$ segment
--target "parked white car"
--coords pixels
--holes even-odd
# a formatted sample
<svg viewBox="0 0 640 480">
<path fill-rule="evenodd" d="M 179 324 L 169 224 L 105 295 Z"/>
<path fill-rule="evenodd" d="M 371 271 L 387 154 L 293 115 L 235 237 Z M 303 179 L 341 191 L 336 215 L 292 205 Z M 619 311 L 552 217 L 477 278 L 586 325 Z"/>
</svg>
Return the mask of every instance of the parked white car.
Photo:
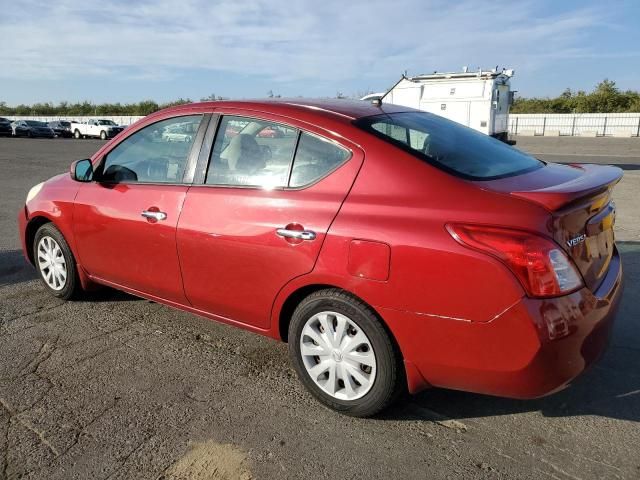
<svg viewBox="0 0 640 480">
<path fill-rule="evenodd" d="M 71 122 L 71 127 L 74 138 L 78 139 L 91 137 L 105 140 L 113 137 L 122 131 L 125 127 L 117 125 L 116 123 L 111 120 L 105 119 L 92 119 L 82 123 L 76 122 Z"/>
<path fill-rule="evenodd" d="M 161 135 L 163 140 L 169 142 L 191 142 L 195 136 L 196 132 L 195 125 L 191 122 L 184 122 L 175 124 L 165 127 Z"/>
</svg>

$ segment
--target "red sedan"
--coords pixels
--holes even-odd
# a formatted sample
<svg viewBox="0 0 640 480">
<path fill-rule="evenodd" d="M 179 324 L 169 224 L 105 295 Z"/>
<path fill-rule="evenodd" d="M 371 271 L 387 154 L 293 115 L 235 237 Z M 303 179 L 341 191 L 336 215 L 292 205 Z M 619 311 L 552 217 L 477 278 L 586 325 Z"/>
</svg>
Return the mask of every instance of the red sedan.
<svg viewBox="0 0 640 480">
<path fill-rule="evenodd" d="M 412 392 L 433 386 L 518 398 L 534 398 L 561 389 L 582 372 L 604 351 L 621 294 L 622 268 L 613 233 L 615 210 L 610 194 L 623 173 L 612 166 L 547 164 L 493 139 L 440 117 L 397 106 L 356 101 L 297 101 L 213 102 L 174 107 L 148 116 L 107 143 L 92 158 L 74 162 L 69 171 L 32 188 L 18 217 L 24 252 L 51 293 L 66 300 L 101 284 L 288 342 L 291 359 L 304 385 L 325 405 L 353 416 L 371 416 L 390 404 L 404 388 Z M 195 135 L 186 142 L 165 141 L 175 124 L 192 124 Z M 265 128 L 283 133 L 273 138 L 264 138 Z"/>
</svg>

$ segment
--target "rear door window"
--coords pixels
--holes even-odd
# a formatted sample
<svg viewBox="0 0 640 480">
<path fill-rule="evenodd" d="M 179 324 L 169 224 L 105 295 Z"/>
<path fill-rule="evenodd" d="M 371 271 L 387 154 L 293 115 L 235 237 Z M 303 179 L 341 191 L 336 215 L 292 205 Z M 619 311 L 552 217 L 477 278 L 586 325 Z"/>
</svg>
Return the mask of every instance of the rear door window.
<svg viewBox="0 0 640 480">
<path fill-rule="evenodd" d="M 286 187 L 288 180 L 299 131 L 297 129 L 273 122 L 245 117 L 231 116 L 223 116 L 216 137 L 205 183 L 210 185 L 249 186 L 267 188 Z"/>
<path fill-rule="evenodd" d="M 205 183 L 209 185 L 268 188 L 301 188 L 316 182 L 330 173 L 350 158 L 351 152 L 327 139 L 283 124 L 260 119 L 235 116 L 224 116 L 219 125 L 212 151 Z"/>
<path fill-rule="evenodd" d="M 315 135 L 302 132 L 296 153 L 289 183 L 290 187 L 298 188 L 315 182 L 328 174 L 347 160 L 350 156 L 350 152 L 328 140 Z"/>
</svg>

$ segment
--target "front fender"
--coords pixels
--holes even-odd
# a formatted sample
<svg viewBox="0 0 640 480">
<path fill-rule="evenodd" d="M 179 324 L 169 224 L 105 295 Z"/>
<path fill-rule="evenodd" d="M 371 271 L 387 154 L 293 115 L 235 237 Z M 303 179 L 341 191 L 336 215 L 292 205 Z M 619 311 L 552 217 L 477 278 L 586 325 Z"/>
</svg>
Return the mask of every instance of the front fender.
<svg viewBox="0 0 640 480">
<path fill-rule="evenodd" d="M 76 249 L 75 238 L 73 232 L 73 219 L 74 201 L 81 184 L 72 180 L 69 175 L 65 173 L 54 177 L 44 182 L 39 192 L 27 201 L 24 207 L 19 210 L 18 220 L 24 253 L 29 258 L 29 234 L 36 233 L 30 231 L 33 222 L 41 223 L 43 219 L 52 223 L 61 231 L 75 256 Z"/>
</svg>

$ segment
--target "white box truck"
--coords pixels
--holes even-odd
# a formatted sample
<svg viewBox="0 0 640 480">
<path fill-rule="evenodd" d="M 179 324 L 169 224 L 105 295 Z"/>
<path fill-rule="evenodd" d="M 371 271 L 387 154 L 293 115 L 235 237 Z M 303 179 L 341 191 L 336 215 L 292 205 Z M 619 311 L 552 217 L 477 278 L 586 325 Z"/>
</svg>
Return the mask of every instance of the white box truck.
<svg viewBox="0 0 640 480">
<path fill-rule="evenodd" d="M 439 115 L 504 141 L 508 142 L 508 126 L 509 108 L 513 101 L 513 93 L 510 88 L 510 79 L 514 74 L 514 70 L 480 70 L 470 73 L 465 67 L 462 72 L 428 74 L 411 77 L 403 76 L 390 90 L 379 97 L 383 103 L 391 103 L 411 107 Z M 362 98 L 370 100 L 379 94 L 375 94 Z"/>
</svg>

